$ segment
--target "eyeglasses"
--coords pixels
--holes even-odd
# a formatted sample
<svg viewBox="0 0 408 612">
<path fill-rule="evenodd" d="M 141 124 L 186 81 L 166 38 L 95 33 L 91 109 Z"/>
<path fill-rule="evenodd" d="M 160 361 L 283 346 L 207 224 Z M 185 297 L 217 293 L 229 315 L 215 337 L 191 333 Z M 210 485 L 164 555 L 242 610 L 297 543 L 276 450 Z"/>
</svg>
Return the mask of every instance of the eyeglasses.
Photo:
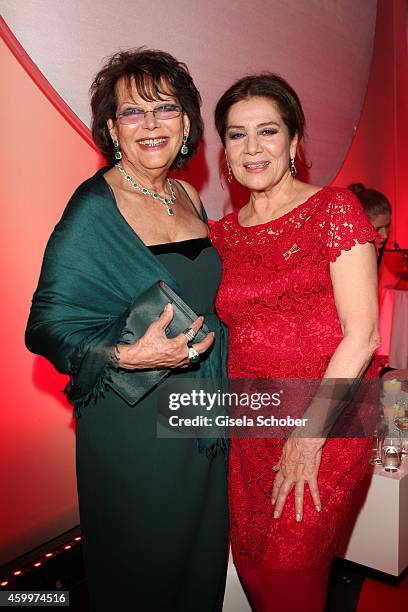
<svg viewBox="0 0 408 612">
<path fill-rule="evenodd" d="M 180 116 L 182 109 L 180 106 L 173 104 L 163 104 L 151 110 L 146 111 L 142 109 L 134 107 L 126 109 L 117 115 L 117 120 L 122 124 L 126 125 L 139 123 L 143 121 L 147 113 L 153 113 L 154 117 L 159 120 L 165 120 L 175 118 Z"/>
</svg>

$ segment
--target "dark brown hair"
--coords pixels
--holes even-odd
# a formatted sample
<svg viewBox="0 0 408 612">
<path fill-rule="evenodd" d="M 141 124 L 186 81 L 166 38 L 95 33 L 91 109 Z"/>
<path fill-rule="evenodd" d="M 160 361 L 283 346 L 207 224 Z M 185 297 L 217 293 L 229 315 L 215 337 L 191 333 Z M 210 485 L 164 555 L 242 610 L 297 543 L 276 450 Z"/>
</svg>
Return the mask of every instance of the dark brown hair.
<svg viewBox="0 0 408 612">
<path fill-rule="evenodd" d="M 364 209 L 369 217 L 373 217 L 380 214 L 391 213 L 391 206 L 389 201 L 384 194 L 374 189 L 367 188 L 361 183 L 355 183 L 348 185 L 348 189 L 356 195 L 360 201 Z"/>
<path fill-rule="evenodd" d="M 187 145 L 189 150 L 187 155 L 178 154 L 171 168 L 181 168 L 196 153 L 203 131 L 203 123 L 200 111 L 201 98 L 186 65 L 164 51 L 141 48 L 120 52 L 111 56 L 95 77 L 90 89 L 91 97 L 92 121 L 92 134 L 94 142 L 109 162 L 113 164 L 115 151 L 107 125 L 108 119 L 116 120 L 117 105 L 116 94 L 116 86 L 119 80 L 123 79 L 129 90 L 134 83 L 139 94 L 145 101 L 152 101 L 168 94 L 175 96 L 190 120 L 190 129 Z"/>
<path fill-rule="evenodd" d="M 223 144 L 225 147 L 225 141 L 228 113 L 232 105 L 240 101 L 257 96 L 268 98 L 275 102 L 281 115 L 282 119 L 287 127 L 291 140 L 297 133 L 299 144 L 304 134 L 305 122 L 304 113 L 298 95 L 288 83 L 282 78 L 272 73 L 262 73 L 244 77 L 235 82 L 221 97 L 216 105 L 215 114 L 215 122 L 216 128 Z"/>
</svg>

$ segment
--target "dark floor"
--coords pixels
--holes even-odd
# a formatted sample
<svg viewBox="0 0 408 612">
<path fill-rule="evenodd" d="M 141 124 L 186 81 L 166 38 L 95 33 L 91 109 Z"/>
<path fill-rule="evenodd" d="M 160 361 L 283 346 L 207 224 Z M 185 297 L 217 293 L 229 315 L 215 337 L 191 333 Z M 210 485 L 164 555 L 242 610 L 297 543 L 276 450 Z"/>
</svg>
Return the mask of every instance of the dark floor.
<svg viewBox="0 0 408 612">
<path fill-rule="evenodd" d="M 21 576 L 12 580 L 4 589 L 20 591 L 29 590 L 59 590 L 70 591 L 70 602 L 69 609 L 76 612 L 89 612 L 88 597 L 80 544 L 67 551 L 64 551 L 43 563 L 41 567 L 35 568 Z M 366 577 L 373 574 L 367 568 L 336 558 L 332 568 L 326 612 L 357 612 L 359 596 Z M 396 580 L 382 576 L 376 576 L 381 582 L 390 583 L 390 588 L 395 590 Z M 374 612 L 378 609 L 375 605 L 371 608 Z"/>
</svg>

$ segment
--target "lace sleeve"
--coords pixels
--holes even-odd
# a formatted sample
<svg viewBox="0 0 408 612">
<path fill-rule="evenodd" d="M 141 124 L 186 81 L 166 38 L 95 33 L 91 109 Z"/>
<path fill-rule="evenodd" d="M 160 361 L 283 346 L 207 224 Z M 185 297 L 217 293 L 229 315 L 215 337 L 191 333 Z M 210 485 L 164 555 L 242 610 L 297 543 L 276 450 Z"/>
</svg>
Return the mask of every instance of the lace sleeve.
<svg viewBox="0 0 408 612">
<path fill-rule="evenodd" d="M 346 189 L 333 189 L 333 194 L 328 209 L 328 213 L 329 217 L 327 226 L 326 249 L 326 254 L 327 258 L 330 262 L 334 262 L 340 255 L 342 251 L 349 251 L 356 243 L 363 244 L 374 241 L 376 236 L 376 232 L 367 217 L 359 201 L 354 194 Z"/>
</svg>

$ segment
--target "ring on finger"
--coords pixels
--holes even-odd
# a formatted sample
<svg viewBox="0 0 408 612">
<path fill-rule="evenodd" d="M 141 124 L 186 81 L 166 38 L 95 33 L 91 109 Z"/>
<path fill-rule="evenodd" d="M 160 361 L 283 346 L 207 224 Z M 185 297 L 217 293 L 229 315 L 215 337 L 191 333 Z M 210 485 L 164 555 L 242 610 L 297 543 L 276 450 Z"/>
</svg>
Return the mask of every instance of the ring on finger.
<svg viewBox="0 0 408 612">
<path fill-rule="evenodd" d="M 189 363 L 192 364 L 196 363 L 199 361 L 200 357 L 199 352 L 198 354 L 197 350 L 192 347 L 190 347 L 188 351 L 188 355 Z"/>
<path fill-rule="evenodd" d="M 195 337 L 196 335 L 196 331 L 193 329 L 189 327 L 182 332 L 186 337 L 187 338 L 187 342 L 191 342 Z"/>
</svg>

